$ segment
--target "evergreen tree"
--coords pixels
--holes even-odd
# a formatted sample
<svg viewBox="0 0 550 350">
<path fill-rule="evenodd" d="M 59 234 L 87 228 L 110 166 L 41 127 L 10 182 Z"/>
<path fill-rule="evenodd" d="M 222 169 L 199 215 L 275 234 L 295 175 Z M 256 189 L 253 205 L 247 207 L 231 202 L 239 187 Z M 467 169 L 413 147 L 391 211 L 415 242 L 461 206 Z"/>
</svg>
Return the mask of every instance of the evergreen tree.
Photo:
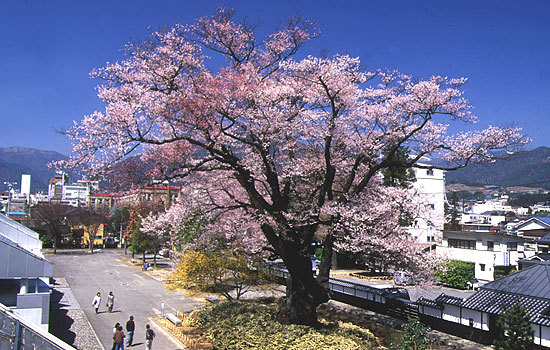
<svg viewBox="0 0 550 350">
<path fill-rule="evenodd" d="M 533 348 L 534 332 L 529 321 L 529 318 L 526 312 L 526 308 L 521 306 L 519 299 L 516 299 L 516 301 L 512 307 L 504 311 L 499 319 L 498 324 L 501 330 L 500 336 L 495 341 L 496 350 L 518 350 L 531 349 Z"/>
<path fill-rule="evenodd" d="M 409 150 L 407 147 L 400 146 L 391 154 L 392 147 L 387 147 L 383 153 L 388 157 L 388 166 L 382 172 L 384 179 L 384 185 L 392 187 L 397 187 L 410 188 L 412 184 L 416 179 L 414 172 L 410 167 Z"/>
</svg>

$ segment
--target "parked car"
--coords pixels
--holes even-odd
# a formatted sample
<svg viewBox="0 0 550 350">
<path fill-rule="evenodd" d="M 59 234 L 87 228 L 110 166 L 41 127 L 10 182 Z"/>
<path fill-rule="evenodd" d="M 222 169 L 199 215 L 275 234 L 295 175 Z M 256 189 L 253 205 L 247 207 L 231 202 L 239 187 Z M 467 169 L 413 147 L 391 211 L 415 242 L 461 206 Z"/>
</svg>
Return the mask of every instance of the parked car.
<svg viewBox="0 0 550 350">
<path fill-rule="evenodd" d="M 403 288 L 394 287 L 390 287 L 388 288 L 384 288 L 382 295 L 386 298 L 398 298 L 403 299 L 410 300 L 410 296 L 407 289 Z"/>
<path fill-rule="evenodd" d="M 414 284 L 414 280 L 411 274 L 407 272 L 403 271 L 398 271 L 394 272 L 394 283 L 397 285 L 412 285 Z"/>
<path fill-rule="evenodd" d="M 118 244 L 118 238 L 111 236 L 109 236 L 105 238 L 104 245 L 105 248 L 116 248 Z"/>
</svg>

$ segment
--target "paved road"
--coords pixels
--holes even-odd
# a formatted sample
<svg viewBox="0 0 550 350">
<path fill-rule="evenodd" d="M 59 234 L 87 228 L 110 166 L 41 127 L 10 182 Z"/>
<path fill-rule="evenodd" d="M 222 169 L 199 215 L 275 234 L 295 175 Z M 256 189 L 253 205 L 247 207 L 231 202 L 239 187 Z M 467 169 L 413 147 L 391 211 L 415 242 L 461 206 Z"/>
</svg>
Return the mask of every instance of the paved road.
<svg viewBox="0 0 550 350">
<path fill-rule="evenodd" d="M 47 259 L 53 264 L 54 272 L 54 277 L 64 277 L 67 281 L 75 298 L 83 309 L 87 317 L 106 350 L 112 349 L 112 329 L 116 321 L 124 325 L 131 314 L 135 317 L 136 327 L 133 350 L 145 349 L 144 338 L 145 326 L 150 318 L 160 315 L 161 302 L 165 303 L 165 312 L 189 311 L 200 305 L 178 292 L 167 292 L 162 283 L 151 277 L 150 273 L 144 273 L 139 269 L 124 263 L 121 259 L 128 258 L 119 250 L 96 251 L 92 254 L 81 252 L 70 252 L 53 255 L 48 255 Z M 154 328 L 157 335 L 155 339 L 153 348 L 163 350 L 182 349 L 175 344 L 159 329 Z M 108 313 L 105 307 L 106 298 L 109 291 L 113 291 L 116 298 L 113 313 Z M 99 291 L 102 295 L 100 314 L 96 315 L 91 305 L 92 298 Z"/>
</svg>

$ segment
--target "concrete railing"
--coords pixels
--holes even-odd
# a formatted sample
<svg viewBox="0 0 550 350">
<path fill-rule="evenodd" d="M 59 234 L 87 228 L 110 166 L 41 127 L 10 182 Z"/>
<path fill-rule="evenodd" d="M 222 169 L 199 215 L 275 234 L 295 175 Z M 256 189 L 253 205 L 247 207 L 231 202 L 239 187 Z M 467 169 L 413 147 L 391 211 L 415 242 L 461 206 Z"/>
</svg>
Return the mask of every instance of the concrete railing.
<svg viewBox="0 0 550 350">
<path fill-rule="evenodd" d="M 46 350 L 76 350 L 64 342 L 40 327 L 35 325 L 16 314 L 4 305 L 0 304 L 0 349 L 13 350 L 35 349 Z"/>
</svg>

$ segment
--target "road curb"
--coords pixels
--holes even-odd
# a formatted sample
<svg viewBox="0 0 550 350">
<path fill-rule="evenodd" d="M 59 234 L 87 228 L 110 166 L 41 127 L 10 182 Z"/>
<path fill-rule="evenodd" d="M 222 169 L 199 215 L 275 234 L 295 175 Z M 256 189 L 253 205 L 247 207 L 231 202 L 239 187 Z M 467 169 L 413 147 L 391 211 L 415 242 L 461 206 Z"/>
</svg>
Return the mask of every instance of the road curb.
<svg viewBox="0 0 550 350">
<path fill-rule="evenodd" d="M 105 350 L 105 349 L 100 340 L 96 332 L 92 326 L 89 320 L 85 314 L 84 312 L 83 312 L 87 322 L 89 326 L 92 331 L 92 332 L 98 343 L 101 350 Z M 82 308 L 81 310 L 83 311 Z"/>
</svg>

